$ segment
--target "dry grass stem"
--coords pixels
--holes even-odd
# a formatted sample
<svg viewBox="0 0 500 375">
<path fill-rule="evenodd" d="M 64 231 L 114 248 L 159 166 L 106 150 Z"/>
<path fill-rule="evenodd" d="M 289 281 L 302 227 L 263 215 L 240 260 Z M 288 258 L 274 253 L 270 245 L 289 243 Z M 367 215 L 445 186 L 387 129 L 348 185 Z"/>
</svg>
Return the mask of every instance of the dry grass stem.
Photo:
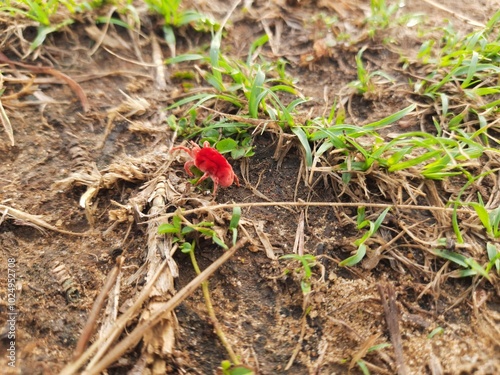
<svg viewBox="0 0 500 375">
<path fill-rule="evenodd" d="M 294 362 L 302 347 L 302 345 L 306 331 L 307 325 L 307 318 L 309 306 L 309 302 L 311 294 L 310 293 L 303 295 L 303 300 L 302 307 L 303 313 L 301 317 L 301 327 L 300 331 L 299 338 L 292 353 L 291 357 L 285 367 L 285 371 L 288 371 L 292 366 Z"/>
<path fill-rule="evenodd" d="M 42 228 L 64 234 L 85 237 L 89 235 L 88 233 L 78 233 L 64 230 L 56 227 L 42 220 L 40 215 L 32 215 L 28 213 L 0 204 L 0 212 L 2 212 L 2 216 L 0 219 L 0 226 L 6 216 L 16 220 L 18 225 L 31 225 L 38 229 L 42 231 L 41 227 Z"/>
<path fill-rule="evenodd" d="M 168 314 L 187 298 L 205 281 L 239 249 L 246 244 L 247 239 L 241 239 L 232 247 L 181 290 L 176 294 L 160 309 L 155 311 L 153 315 L 146 321 L 141 322 L 124 340 L 119 343 L 99 362 L 82 372 L 82 375 L 95 375 L 100 373 L 119 358 L 130 348 L 136 345 L 148 330 L 162 320 L 165 314 Z"/>
<path fill-rule="evenodd" d="M 472 19 L 449 8 L 432 0 L 422 0 L 425 2 L 435 7 L 448 13 L 449 13 L 455 17 L 465 21 L 471 25 L 483 28 L 486 26 L 482 23 Z"/>
<path fill-rule="evenodd" d="M 175 293 L 174 280 L 179 274 L 177 265 L 172 256 L 172 238 L 158 234 L 158 223 L 149 221 L 147 231 L 147 251 L 146 260 L 129 282 L 144 277 L 147 281 L 154 276 L 161 261 L 166 260 L 168 267 L 159 277 L 150 293 L 149 298 L 140 318 L 140 322 L 148 321 L 155 312 L 162 309 Z M 142 354 L 143 359 L 142 363 L 146 363 L 153 368 L 164 368 L 166 356 L 171 355 L 175 346 L 175 338 L 178 326 L 176 314 L 172 311 L 164 314 L 161 320 L 150 330 L 145 333 L 143 339 L 144 344 Z M 150 204 L 148 217 L 155 217 L 166 212 L 168 197 L 173 196 L 168 191 L 169 187 L 164 176 L 159 176 L 154 179 L 154 188 L 147 200 Z"/>
<path fill-rule="evenodd" d="M 393 345 L 396 359 L 396 370 L 398 375 L 405 375 L 409 374 L 407 365 L 406 365 L 403 351 L 402 340 L 399 325 L 399 316 L 394 287 L 390 284 L 384 285 L 378 284 L 377 287 L 380 295 L 383 308 L 384 308 L 385 316 L 392 344 Z"/>
<path fill-rule="evenodd" d="M 369 349 L 374 346 L 377 341 L 381 335 L 381 333 L 378 333 L 371 336 L 364 341 L 361 346 L 354 355 L 353 355 L 348 368 L 349 372 L 348 372 L 350 375 L 350 371 L 355 367 L 356 363 L 364 358 L 368 352 Z"/>
<path fill-rule="evenodd" d="M 163 91 L 167 89 L 167 81 L 165 71 L 164 58 L 157 38 L 155 34 L 151 32 L 150 36 L 152 51 L 152 57 L 153 63 L 157 65 L 155 71 L 155 78 L 154 80 L 156 88 Z"/>
<path fill-rule="evenodd" d="M 296 232 L 295 240 L 293 248 L 292 253 L 297 254 L 300 256 L 304 256 L 304 227 L 305 223 L 304 216 L 304 211 L 301 211 L 299 218 L 299 220 Z"/>
<path fill-rule="evenodd" d="M 104 354 L 113 343 L 115 339 L 119 336 L 129 321 L 138 311 L 148 297 L 157 279 L 163 271 L 168 262 L 164 261 L 158 268 L 157 273 L 148 282 L 135 301 L 117 320 L 107 337 L 100 337 L 77 359 L 65 367 L 59 375 L 72 375 L 78 373 L 78 371 L 91 357 L 96 363 Z"/>
<path fill-rule="evenodd" d="M 0 119 L 4 128 L 5 132 L 10 140 L 11 146 L 15 146 L 15 142 L 13 130 L 10 120 L 6 113 L 2 103 L 2 100 L 0 100 Z M 1 89 L 1 84 L 0 86 L 0 91 Z"/>
<path fill-rule="evenodd" d="M 266 255 L 269 259 L 275 260 L 279 257 L 277 257 L 274 252 L 274 249 L 267 235 L 264 231 L 264 226 L 265 222 L 263 221 L 257 221 L 259 222 L 254 222 L 254 228 L 260 241 L 265 249 Z"/>
<path fill-rule="evenodd" d="M 75 360 L 79 358 L 83 352 L 95 329 L 95 326 L 99 317 L 99 314 L 105 301 L 108 297 L 108 293 L 116 282 L 122 267 L 124 261 L 124 257 L 118 257 L 115 265 L 109 274 L 97 298 L 94 303 L 86 324 L 81 334 L 75 350 L 73 357 Z"/>
<path fill-rule="evenodd" d="M 39 66 L 35 66 L 31 65 L 10 60 L 10 59 L 1 52 L 0 53 L 0 62 L 8 64 L 13 66 L 14 65 L 27 69 L 35 73 L 48 74 L 60 79 L 68 85 L 72 89 L 79 99 L 81 103 L 83 111 L 87 113 L 90 109 L 90 105 L 87 98 L 85 93 L 79 84 L 70 77 L 63 73 L 53 68 L 49 67 Z"/>
</svg>

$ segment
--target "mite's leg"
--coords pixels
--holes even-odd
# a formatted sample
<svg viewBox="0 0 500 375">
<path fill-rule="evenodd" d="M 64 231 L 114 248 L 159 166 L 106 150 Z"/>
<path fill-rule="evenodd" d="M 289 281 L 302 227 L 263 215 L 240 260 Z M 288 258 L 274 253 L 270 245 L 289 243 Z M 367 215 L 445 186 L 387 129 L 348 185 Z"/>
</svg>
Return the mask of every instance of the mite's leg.
<svg viewBox="0 0 500 375">
<path fill-rule="evenodd" d="M 184 168 L 188 175 L 190 176 L 194 176 L 190 168 L 193 166 L 194 166 L 194 161 L 190 160 L 192 161 L 188 161 L 184 164 Z"/>
</svg>

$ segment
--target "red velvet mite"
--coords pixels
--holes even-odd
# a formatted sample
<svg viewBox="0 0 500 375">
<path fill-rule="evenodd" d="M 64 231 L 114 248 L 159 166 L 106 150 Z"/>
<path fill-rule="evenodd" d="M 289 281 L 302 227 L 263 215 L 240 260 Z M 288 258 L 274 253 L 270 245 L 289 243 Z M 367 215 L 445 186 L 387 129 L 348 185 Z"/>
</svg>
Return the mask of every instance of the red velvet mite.
<svg viewBox="0 0 500 375">
<path fill-rule="evenodd" d="M 239 178 L 234 173 L 232 167 L 228 162 L 223 155 L 218 152 L 215 148 L 211 147 L 209 142 L 205 141 L 202 148 L 197 144 L 191 140 L 191 149 L 183 146 L 174 147 L 171 151 L 182 150 L 186 152 L 191 156 L 192 160 L 188 160 L 184 165 L 184 169 L 190 176 L 194 176 L 190 169 L 194 164 L 200 171 L 204 172 L 203 176 L 198 180 L 196 184 L 200 183 L 204 180 L 209 177 L 213 180 L 214 186 L 213 194 L 215 197 L 218 186 L 227 187 L 231 186 L 234 181 L 239 188 Z"/>
</svg>

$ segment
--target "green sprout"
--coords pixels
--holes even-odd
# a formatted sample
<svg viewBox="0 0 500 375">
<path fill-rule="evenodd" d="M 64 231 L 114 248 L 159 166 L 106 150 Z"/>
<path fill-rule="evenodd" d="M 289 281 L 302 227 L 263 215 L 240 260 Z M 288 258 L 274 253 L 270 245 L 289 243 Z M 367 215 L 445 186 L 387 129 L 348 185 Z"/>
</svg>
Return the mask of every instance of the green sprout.
<svg viewBox="0 0 500 375">
<path fill-rule="evenodd" d="M 222 374 L 225 375 L 254 375 L 255 371 L 250 368 L 243 365 L 232 365 L 230 361 L 224 360 L 226 361 L 222 361 L 221 366 Z"/>
<path fill-rule="evenodd" d="M 384 72 L 379 70 L 369 73 L 363 65 L 362 56 L 367 47 L 365 46 L 359 50 L 355 58 L 357 70 L 358 79 L 350 83 L 349 86 L 355 88 L 359 94 L 372 93 L 376 91 L 376 85 L 392 82 L 395 80 Z M 377 76 L 381 77 L 386 80 L 381 82 L 374 80 Z"/>
<path fill-rule="evenodd" d="M 388 6 L 386 0 L 370 0 L 370 6 L 371 12 L 370 16 L 366 20 L 370 27 L 368 33 L 371 38 L 373 38 L 376 32 L 386 28 L 390 25 L 391 18 L 394 13 L 398 10 L 399 6 L 398 2 L 394 2 L 393 4 Z"/>
<path fill-rule="evenodd" d="M 166 41 L 172 53 L 172 57 L 176 55 L 176 39 L 174 29 L 190 24 L 194 26 L 195 29 L 200 30 L 209 29 L 216 26 L 216 22 L 209 17 L 194 10 L 181 10 L 181 0 L 144 0 L 150 9 L 156 13 L 164 17 L 165 22 L 163 29 Z"/>
<path fill-rule="evenodd" d="M 280 257 L 280 259 L 288 259 L 295 260 L 301 262 L 303 275 L 302 274 L 301 287 L 302 293 L 305 295 L 311 292 L 311 284 L 310 280 L 312 275 L 312 268 L 316 263 L 316 259 L 313 255 L 309 254 L 300 255 L 296 254 L 288 254 Z"/>
<path fill-rule="evenodd" d="M 158 228 L 158 234 L 170 234 L 174 235 L 174 242 L 180 242 L 181 244 L 185 243 L 185 236 L 190 233 L 197 232 L 210 239 L 216 244 L 225 249 L 229 248 L 219 236 L 216 231 L 211 228 L 214 226 L 214 222 L 205 221 L 195 224 L 182 225 L 184 219 L 180 216 L 177 215 L 172 217 L 172 223 L 167 223 L 161 224 Z"/>
<path fill-rule="evenodd" d="M 358 210 L 357 223 L 357 227 L 359 231 L 369 225 L 369 230 L 359 239 L 354 242 L 354 245 L 358 247 L 356 254 L 340 262 L 338 266 L 352 266 L 362 261 L 366 254 L 367 248 L 366 244 L 367 240 L 371 238 L 377 231 L 385 218 L 391 207 L 387 207 L 379 216 L 375 222 L 365 219 L 365 207 L 359 207 Z"/>
<path fill-rule="evenodd" d="M 215 224 L 212 222 L 204 221 L 197 224 L 192 224 L 179 214 L 172 217 L 171 223 L 163 223 L 158 228 L 158 234 L 168 234 L 173 236 L 173 242 L 179 244 L 179 247 L 182 252 L 189 255 L 193 267 L 198 276 L 201 272 L 195 255 L 196 241 L 194 240 L 190 242 L 186 240 L 186 236 L 191 233 L 197 232 L 208 238 L 211 238 L 214 243 L 227 250 L 227 246 L 224 242 L 212 228 Z M 214 325 L 215 331 L 221 342 L 226 349 L 231 360 L 227 368 L 225 368 L 227 374 L 251 374 L 251 372 L 238 372 L 246 367 L 241 365 L 239 358 L 234 352 L 226 337 L 221 325 L 219 323 L 217 318 L 211 301 L 208 281 L 204 281 L 201 285 L 208 313 L 212 322 Z M 232 245 L 236 243 L 238 231 L 237 230 L 241 216 L 241 207 L 234 207 L 232 216 L 230 221 L 229 228 L 232 233 Z M 232 367 L 231 362 L 235 365 Z"/>
</svg>

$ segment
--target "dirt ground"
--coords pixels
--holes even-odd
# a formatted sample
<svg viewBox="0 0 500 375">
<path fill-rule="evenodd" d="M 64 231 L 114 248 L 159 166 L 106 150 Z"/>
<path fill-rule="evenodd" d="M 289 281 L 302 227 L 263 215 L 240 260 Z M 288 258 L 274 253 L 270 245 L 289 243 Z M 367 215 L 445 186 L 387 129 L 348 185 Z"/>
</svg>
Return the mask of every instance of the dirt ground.
<svg viewBox="0 0 500 375">
<path fill-rule="evenodd" d="M 141 195 L 154 179 L 164 175 L 177 194 L 166 206 L 166 213 L 213 204 L 211 195 L 191 187 L 182 168 L 183 154 L 168 154 L 174 135 L 166 121 L 171 112 L 164 109 L 184 94 L 181 80 L 174 79 L 172 66 L 165 67 L 166 87 L 159 87 L 153 59 L 152 34 L 161 35 L 161 24 L 143 21 L 141 36 L 110 26 L 111 41 L 90 34 L 88 19 L 50 36 L 39 52 L 20 59 L 35 34 L 31 25 L 15 31 L 9 18 L 0 15 L 0 29 L 5 29 L 0 51 L 10 59 L 34 66 L 50 66 L 77 81 L 88 98 L 88 112 L 71 87 L 50 73 L 6 64 L 0 67 L 4 76 L 2 101 L 14 130 L 14 147 L 5 132 L 0 132 L 0 284 L 1 374 L 57 374 L 71 361 L 77 342 L 117 258 L 122 259 L 120 290 L 116 293 L 119 317 L 145 287 L 145 278 L 127 282 L 145 262 L 148 245 L 148 218 L 137 213 L 148 214 L 153 201 Z M 353 241 L 360 236 L 355 224 L 356 207 L 347 205 L 352 202 L 391 203 L 381 170 L 366 178 L 364 186 L 352 181 L 347 193 L 331 180 L 320 179 L 312 186 L 305 183 L 302 156 L 298 142 L 276 158 L 279 136 L 267 131 L 254 137 L 255 155 L 242 161 L 230 160 L 242 185 L 219 189 L 216 203 L 286 202 L 305 201 L 346 203 L 345 207 L 287 207 L 275 205 L 242 208 L 242 220 L 250 241 L 208 279 L 214 310 L 231 346 L 244 363 L 260 374 L 362 374 L 356 360 L 363 359 L 373 374 L 500 374 L 500 302 L 498 278 L 495 285 L 471 279 L 438 278 L 444 262 L 430 262 L 414 243 L 394 242 L 395 251 L 372 266 L 338 267 L 338 262 L 353 254 Z M 251 12 L 234 11 L 222 43 L 224 52 L 243 59 L 252 41 L 265 33 L 264 25 L 273 31 L 282 28 L 281 41 L 260 51 L 268 59 L 280 57 L 290 62 L 287 71 L 310 101 L 302 107 L 304 116 L 322 115 L 348 83 L 356 79 L 355 56 L 361 45 L 369 46 L 365 54 L 368 69 L 390 71 L 401 83 L 399 90 L 382 90 L 374 97 L 353 96 L 345 123 L 363 124 L 378 120 L 407 106 L 411 97 L 396 49 L 368 37 L 362 22 L 369 10 L 369 2 L 319 1 L 249 1 Z M 213 374 L 228 356 L 207 313 L 200 288 L 178 306 L 166 322 L 176 330 L 169 354 L 145 353 L 147 345 L 141 340 L 109 367 L 108 374 L 149 373 L 152 360 L 164 363 L 156 373 L 189 374 Z M 423 13 L 429 28 L 450 22 L 464 34 L 475 28 L 459 15 L 485 24 L 500 2 L 448 2 L 455 15 L 419 0 L 400 8 L 399 13 Z M 354 46 L 338 43 L 328 54 L 304 65 L 304 56 L 314 53 L 313 44 L 324 36 L 312 20 L 320 12 L 337 17 L 342 30 L 358 41 Z M 276 258 L 292 252 L 302 222 L 305 252 L 318 256 L 311 280 L 311 294 L 302 295 L 300 263 Z M 15 269 L 16 318 L 15 367 L 9 367 L 8 280 L 12 279 L 8 269 Z M 168 292 L 179 291 L 196 276 L 189 256 L 178 251 L 172 256 L 179 272 Z M 414 56 L 419 48 L 414 29 L 392 26 L 383 33 L 395 39 L 397 47 Z M 210 43 L 210 36 L 185 27 L 178 35 L 177 53 L 189 52 Z M 208 239 L 198 238 L 197 258 L 202 271 L 224 253 Z M 221 20 L 230 6 L 219 1 L 196 3 L 197 8 Z M 390 213 L 381 230 L 380 242 L 394 237 L 398 214 Z M 436 223 L 429 211 L 406 212 L 415 222 L 427 220 L 430 228 Z M 138 325 L 140 311 L 129 319 L 121 340 Z M 397 253 L 429 268 L 429 273 L 401 261 Z M 230 210 L 218 210 L 220 223 L 227 227 Z M 168 47 L 157 38 L 163 58 L 171 56 Z M 51 225 L 43 228 L 24 212 Z M 98 314 L 98 328 L 107 319 L 103 311 Z M 274 258 L 265 249 L 265 239 L 271 243 Z M 394 329 L 399 332 L 400 345 L 394 344 Z M 189 216 L 190 220 L 208 219 L 202 214 Z M 436 182 L 436 189 L 445 196 L 445 187 Z M 385 343 L 391 344 L 369 352 L 368 348 Z M 193 69 L 187 63 L 176 69 Z M 429 336 L 436 329 L 442 327 L 442 332 Z"/>
</svg>

